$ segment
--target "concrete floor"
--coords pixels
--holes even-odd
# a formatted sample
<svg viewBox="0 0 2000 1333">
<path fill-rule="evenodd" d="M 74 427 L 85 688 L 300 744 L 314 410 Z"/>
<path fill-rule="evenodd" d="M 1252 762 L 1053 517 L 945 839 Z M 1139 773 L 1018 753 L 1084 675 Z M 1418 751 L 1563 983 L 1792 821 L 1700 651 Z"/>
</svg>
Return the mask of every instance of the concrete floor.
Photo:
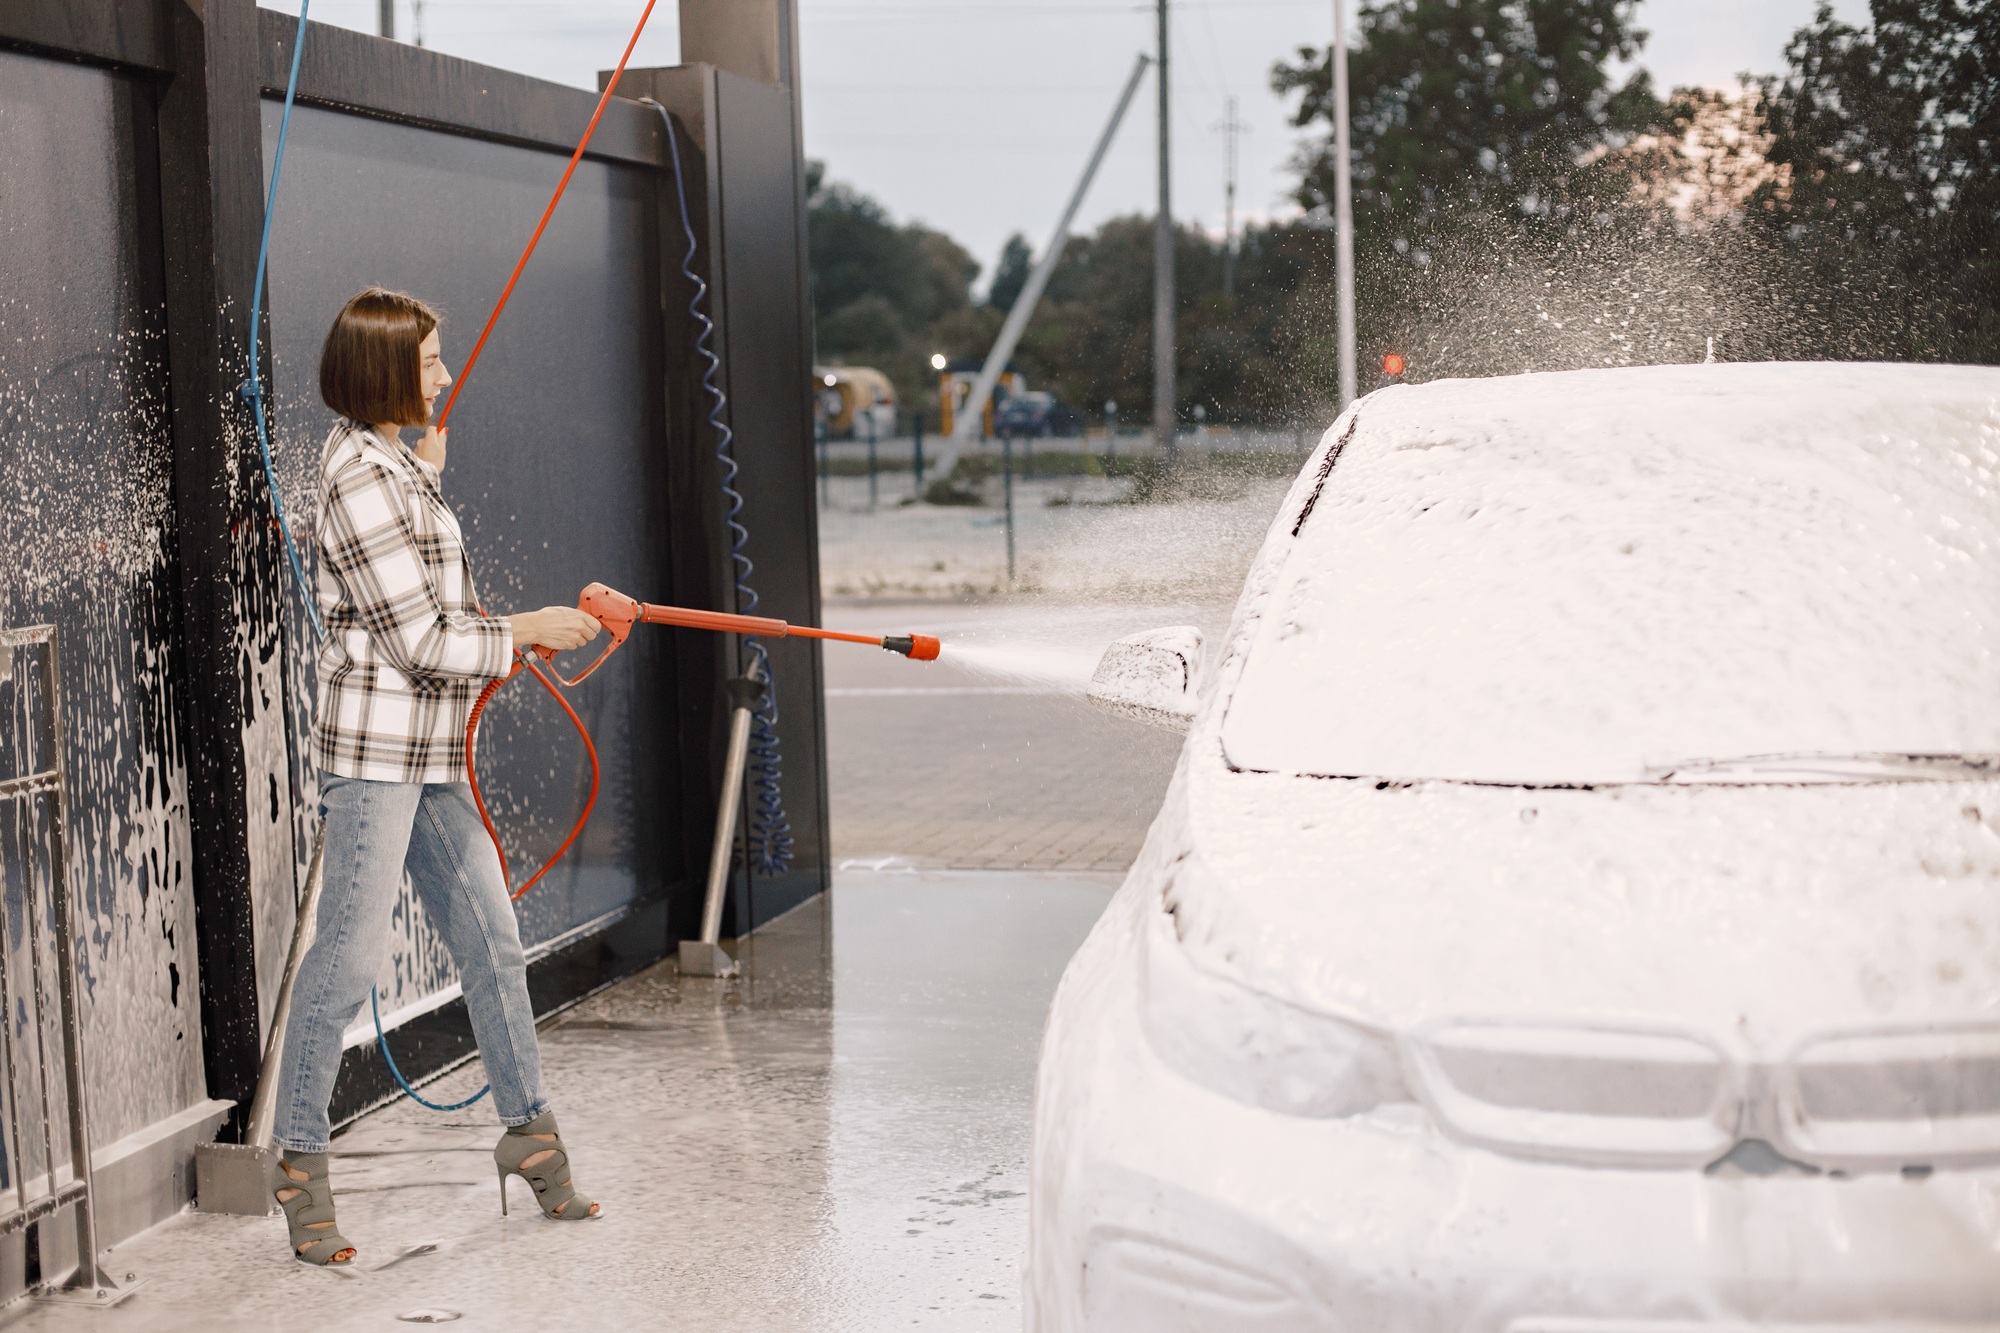
<svg viewBox="0 0 2000 1333">
<path fill-rule="evenodd" d="M 1032 1076 L 1043 1018 L 1058 977 L 1137 849 L 1170 775 L 1180 738 L 1096 714 L 1077 694 L 1100 645 L 1131 630 L 1188 620 L 1218 629 L 1227 607 L 954 606 L 936 603 L 832 607 L 835 627 L 942 632 L 954 643 L 993 650 L 980 670 L 859 650 L 828 653 L 829 760 L 837 871 L 834 890 L 737 945 L 747 976 L 732 982 L 680 978 L 669 961 L 565 1013 L 543 1030 L 545 1073 L 582 1185 L 605 1206 L 599 1222 L 546 1223 L 516 1184 L 513 1216 L 501 1219 L 489 1153 L 498 1132 L 486 1105 L 442 1115 L 403 1101 L 336 1136 L 333 1172 L 342 1230 L 360 1248 L 362 1271 L 337 1275 L 291 1262 L 281 1220 L 185 1215 L 117 1248 L 110 1266 L 147 1280 L 122 1309 L 80 1312 L 31 1304 L 11 1313 L 10 1329 L 375 1330 L 434 1311 L 465 1328 L 654 1327 L 757 1330 L 1018 1329 Z M 484 1081 L 477 1061 L 425 1089 L 434 1100 L 460 1100 Z"/>
<path fill-rule="evenodd" d="M 12 1328 L 377 1330 L 426 1311 L 455 1313 L 462 1328 L 1004 1329 L 1018 1327 L 1031 1083 L 1042 1018 L 1060 971 L 1116 885 L 1108 875 L 848 871 L 830 900 L 806 905 L 742 945 L 745 981 L 683 979 L 666 963 L 570 1011 L 544 1031 L 545 1070 L 581 1184 L 605 1206 L 602 1220 L 571 1225 L 542 1221 L 517 1184 L 512 1217 L 500 1217 L 489 1153 L 497 1132 L 486 1107 L 444 1116 L 402 1102 L 337 1137 L 333 1169 L 342 1226 L 369 1271 L 339 1276 L 290 1261 L 282 1221 L 186 1215 L 118 1248 L 112 1266 L 141 1273 L 147 1283 L 119 1310 L 80 1312 L 29 1306 Z M 453 1100 L 479 1086 L 477 1062 L 426 1090 Z"/>
</svg>

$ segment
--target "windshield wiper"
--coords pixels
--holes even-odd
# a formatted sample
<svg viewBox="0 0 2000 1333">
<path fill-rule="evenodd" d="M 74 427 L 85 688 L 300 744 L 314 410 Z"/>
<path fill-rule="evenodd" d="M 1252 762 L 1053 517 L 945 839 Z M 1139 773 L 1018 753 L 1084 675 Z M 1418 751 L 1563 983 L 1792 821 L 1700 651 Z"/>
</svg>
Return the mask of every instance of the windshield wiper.
<svg viewBox="0 0 2000 1333">
<path fill-rule="evenodd" d="M 1644 771 L 1646 781 L 1673 784 L 1782 783 L 1853 783 L 1895 781 L 1937 781 L 1993 778 L 2000 775 L 2000 756 L 1977 754 L 1919 754 L 1875 753 L 1867 754 L 1778 754 L 1716 759 L 1690 759 L 1667 765 L 1648 766 Z"/>
</svg>

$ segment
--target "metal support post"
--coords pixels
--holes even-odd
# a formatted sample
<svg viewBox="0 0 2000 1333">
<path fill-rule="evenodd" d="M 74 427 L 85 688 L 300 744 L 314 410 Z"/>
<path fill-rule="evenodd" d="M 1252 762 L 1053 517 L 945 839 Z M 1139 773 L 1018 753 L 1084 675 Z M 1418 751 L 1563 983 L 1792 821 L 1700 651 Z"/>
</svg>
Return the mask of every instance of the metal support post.
<svg viewBox="0 0 2000 1333">
<path fill-rule="evenodd" d="M 965 402 L 954 411 L 953 437 L 960 442 L 969 441 L 977 430 L 983 443 L 986 412 L 993 393 L 1066 246 L 1070 226 L 1132 100 L 1150 60 L 1141 54 L 1049 241 L 1023 289 L 1016 298 Z"/>
<path fill-rule="evenodd" d="M 1002 431 L 1000 435 L 1003 458 L 1003 485 L 1007 578 L 1011 587 L 1016 577 L 1016 554 L 1011 431 Z"/>
<path fill-rule="evenodd" d="M 1174 226 L 1172 216 L 1170 172 L 1170 113 L 1168 0 L 1157 0 L 1158 126 L 1158 196 L 1155 239 L 1154 384 L 1154 421 L 1156 444 L 1163 451 L 1165 465 L 1170 469 L 1174 464 L 1177 386 L 1176 382 Z"/>
<path fill-rule="evenodd" d="M 912 455 L 914 478 L 914 487 L 917 494 L 921 495 L 924 485 L 924 416 L 922 412 L 913 413 L 913 450 Z"/>
<path fill-rule="evenodd" d="M 700 939 L 679 942 L 679 965 L 682 974 L 727 978 L 738 975 L 741 966 L 719 946 L 720 923 L 731 862 L 737 816 L 747 764 L 747 745 L 754 711 L 764 691 L 764 682 L 748 676 L 731 678 L 727 684 L 732 711 L 721 790 L 704 900 Z"/>
<path fill-rule="evenodd" d="M 196 1145 L 197 1208 L 204 1213 L 244 1216 L 268 1216 L 279 1211 L 269 1180 L 277 1162 L 273 1143 L 277 1089 L 294 988 L 299 970 L 316 937 L 317 913 L 322 891 L 325 827 L 319 825 L 281 983 L 275 999 L 256 1088 L 248 1113 L 244 1143 L 205 1143 Z"/>
<path fill-rule="evenodd" d="M 1332 51 L 1332 92 L 1335 116 L 1336 246 L 1338 319 L 1338 365 L 1340 404 L 1343 411 L 1357 395 L 1356 321 L 1349 95 L 1346 29 L 1343 0 L 1334 0 L 1335 35 Z"/>
<path fill-rule="evenodd" d="M 822 510 L 830 509 L 830 469 L 828 440 L 830 432 L 825 422 L 816 420 L 814 428 L 818 450 L 820 493 L 820 506 Z"/>
<path fill-rule="evenodd" d="M 49 753 L 46 768 L 0 782 L 0 802 L 46 800 L 49 825 L 50 921 L 56 974 L 55 987 L 61 1036 L 70 1179 L 58 1184 L 56 1135 L 46 1039 L 48 990 L 43 973 L 42 907 L 29 879 L 23 916 L 32 995 L 15 995 L 4 963 L 13 946 L 7 938 L 5 914 L 0 912 L 0 1010 L 11 1017 L 0 1025 L 0 1048 L 4 1048 L 7 1162 L 16 1197 L 14 1209 L 0 1217 L 0 1236 L 12 1233 L 71 1208 L 75 1226 L 78 1269 L 64 1288 L 46 1293 L 47 1298 L 94 1306 L 116 1305 L 137 1285 L 119 1286 L 100 1271 L 87 1091 L 75 967 L 75 932 L 67 844 L 67 813 L 60 700 L 60 653 L 52 625 L 0 631 L 0 653 L 41 647 L 38 728 Z M 20 1095 L 17 1014 L 32 1015 L 37 1098 L 29 1100 Z M 31 1197 L 22 1115 L 39 1105 L 44 1192 Z"/>
</svg>

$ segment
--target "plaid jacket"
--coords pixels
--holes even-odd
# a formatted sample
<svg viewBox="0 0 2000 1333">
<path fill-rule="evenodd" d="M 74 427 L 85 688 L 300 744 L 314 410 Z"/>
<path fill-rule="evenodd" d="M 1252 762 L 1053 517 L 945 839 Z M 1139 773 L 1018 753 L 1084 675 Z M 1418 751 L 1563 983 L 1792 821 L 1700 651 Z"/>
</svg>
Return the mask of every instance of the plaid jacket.
<svg viewBox="0 0 2000 1333">
<path fill-rule="evenodd" d="M 322 771 L 346 777 L 406 783 L 454 782 L 466 780 L 464 733 L 470 709 L 485 681 L 507 673 L 513 642 L 508 621 L 479 614 L 459 523 L 443 499 L 436 470 L 370 428 L 343 420 L 322 447 L 315 540 L 318 554 L 317 597 L 327 631 L 317 661 L 319 692 L 313 727 L 314 758 Z"/>
</svg>

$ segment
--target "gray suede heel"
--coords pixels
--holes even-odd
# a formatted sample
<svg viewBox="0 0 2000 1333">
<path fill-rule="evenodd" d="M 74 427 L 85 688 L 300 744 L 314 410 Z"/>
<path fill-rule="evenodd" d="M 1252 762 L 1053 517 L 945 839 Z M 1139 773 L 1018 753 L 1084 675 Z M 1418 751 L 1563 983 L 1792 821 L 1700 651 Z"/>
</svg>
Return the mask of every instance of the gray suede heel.
<svg viewBox="0 0 2000 1333">
<path fill-rule="evenodd" d="M 507 1129 L 493 1152 L 501 1191 L 503 1216 L 507 1214 L 506 1182 L 509 1175 L 517 1175 L 529 1183 L 545 1216 L 556 1221 L 589 1220 L 598 1215 L 592 1212 L 592 1201 L 573 1189 L 568 1158 L 558 1132 L 553 1112 L 546 1112 L 527 1124 Z M 522 1166 L 528 1159 L 544 1151 L 550 1155 L 530 1167 Z M 556 1136 L 551 1140 L 537 1139 L 534 1135 Z"/>
<path fill-rule="evenodd" d="M 327 1153 L 296 1153 L 283 1156 L 273 1174 L 272 1189 L 274 1199 L 286 1191 L 297 1191 L 288 1199 L 277 1199 L 287 1219 L 293 1253 L 299 1261 L 318 1266 L 343 1267 L 352 1262 L 354 1255 L 338 1260 L 334 1256 L 355 1248 L 337 1229 L 329 1177 Z M 285 1167 L 306 1172 L 307 1179 L 302 1181 L 291 1178 Z"/>
</svg>

